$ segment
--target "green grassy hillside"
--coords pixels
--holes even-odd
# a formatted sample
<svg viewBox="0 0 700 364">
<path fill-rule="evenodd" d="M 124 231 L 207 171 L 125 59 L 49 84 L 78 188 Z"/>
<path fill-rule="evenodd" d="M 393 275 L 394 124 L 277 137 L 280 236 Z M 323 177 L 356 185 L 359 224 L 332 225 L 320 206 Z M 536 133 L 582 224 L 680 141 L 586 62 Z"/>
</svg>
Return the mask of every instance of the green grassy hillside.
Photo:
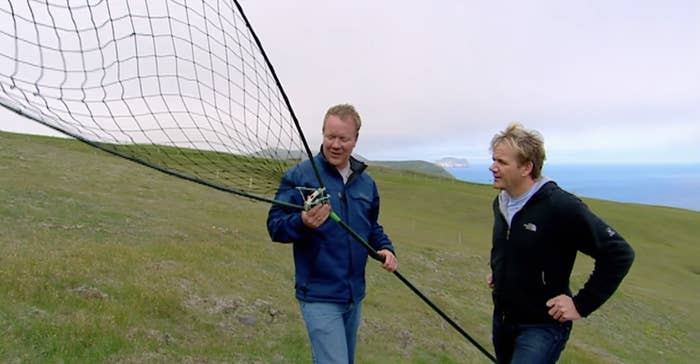
<svg viewBox="0 0 700 364">
<path fill-rule="evenodd" d="M 368 164 L 372 166 L 377 166 L 400 170 L 404 172 L 424 174 L 430 174 L 440 176 L 451 179 L 455 178 L 451 173 L 439 165 L 430 162 L 418 160 L 414 160 L 412 161 L 367 161 Z"/>
<path fill-rule="evenodd" d="M 72 140 L 0 133 L 0 362 L 133 363 L 307 363 L 310 359 L 306 336 L 293 294 L 293 266 L 290 246 L 270 242 L 264 226 L 268 205 L 180 180 L 109 155 Z M 587 200 L 590 206 L 629 240 L 638 254 L 634 267 L 616 295 L 592 316 L 576 323 L 561 363 L 690 363 L 700 358 L 700 316 L 695 312 L 700 302 L 700 213 L 677 209 Z M 488 271 L 491 220 L 490 203 L 495 192 L 489 187 L 373 166 L 369 168 L 382 193 L 383 208 L 380 219 L 398 247 L 399 271 L 490 351 L 490 296 L 483 280 Z M 357 353 L 359 363 L 487 363 L 483 356 L 392 275 L 371 261 L 367 270 L 368 287 Z M 580 255 L 573 279 L 574 289 L 582 284 L 591 268 L 591 261 Z"/>
</svg>

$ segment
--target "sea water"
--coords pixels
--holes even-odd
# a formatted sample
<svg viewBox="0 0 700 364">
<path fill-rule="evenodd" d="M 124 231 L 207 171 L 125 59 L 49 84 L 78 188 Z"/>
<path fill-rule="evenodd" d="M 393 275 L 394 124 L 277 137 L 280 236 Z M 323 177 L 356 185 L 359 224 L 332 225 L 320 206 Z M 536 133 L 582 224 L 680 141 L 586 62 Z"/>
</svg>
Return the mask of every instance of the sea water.
<svg viewBox="0 0 700 364">
<path fill-rule="evenodd" d="M 700 164 L 545 164 L 542 174 L 557 182 L 560 187 L 579 196 L 606 200 L 683 208 L 691 210 L 700 211 Z M 464 181 L 488 184 L 492 184 L 492 176 L 489 170 L 489 164 L 474 164 L 469 167 L 451 168 L 446 168 L 456 178 Z"/>
</svg>

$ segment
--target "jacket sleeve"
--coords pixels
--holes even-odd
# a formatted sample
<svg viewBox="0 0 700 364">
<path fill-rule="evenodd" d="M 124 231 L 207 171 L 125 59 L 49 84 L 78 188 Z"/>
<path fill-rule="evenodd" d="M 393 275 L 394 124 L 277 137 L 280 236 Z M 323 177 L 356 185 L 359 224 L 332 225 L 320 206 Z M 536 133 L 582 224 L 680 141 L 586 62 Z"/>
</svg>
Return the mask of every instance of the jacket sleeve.
<svg viewBox="0 0 700 364">
<path fill-rule="evenodd" d="M 392 243 L 388 236 L 385 233 L 382 226 L 378 223 L 380 207 L 380 200 L 377 188 L 375 183 L 372 183 L 373 195 L 374 196 L 371 207 L 369 219 L 371 227 L 369 242 L 375 250 L 387 249 L 396 254 Z"/>
<path fill-rule="evenodd" d="M 582 201 L 576 198 L 569 210 L 572 214 L 571 218 L 572 234 L 576 240 L 578 250 L 594 259 L 594 266 L 593 271 L 581 290 L 573 298 L 574 303 L 580 315 L 586 317 L 602 305 L 605 301 L 611 297 L 628 272 L 633 262 L 635 253 L 631 247 L 622 236 L 598 217 L 592 213 Z"/>
<path fill-rule="evenodd" d="M 269 235 L 272 241 L 282 243 L 290 243 L 303 241 L 310 230 L 303 223 L 301 217 L 301 210 L 288 207 L 276 204 L 272 204 L 267 216 L 267 227 Z M 297 184 L 294 177 L 295 168 L 284 174 L 274 200 L 285 202 L 297 205 L 303 205 L 303 199 L 296 188 Z"/>
</svg>

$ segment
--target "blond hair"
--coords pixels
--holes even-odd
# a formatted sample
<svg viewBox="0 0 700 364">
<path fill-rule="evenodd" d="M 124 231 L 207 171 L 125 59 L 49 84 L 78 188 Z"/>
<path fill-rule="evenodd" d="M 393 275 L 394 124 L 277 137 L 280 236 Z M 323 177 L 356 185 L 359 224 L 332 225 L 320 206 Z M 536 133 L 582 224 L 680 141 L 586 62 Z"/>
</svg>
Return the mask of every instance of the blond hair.
<svg viewBox="0 0 700 364">
<path fill-rule="evenodd" d="M 525 129 L 519 122 L 514 122 L 509 124 L 506 129 L 496 134 L 491 141 L 490 149 L 492 152 L 497 145 L 504 144 L 510 147 L 516 152 L 519 166 L 528 162 L 532 162 L 533 166 L 531 174 L 533 179 L 537 179 L 541 176 L 541 172 L 545 158 L 544 140 L 541 134 L 535 130 L 531 130 Z"/>
<path fill-rule="evenodd" d="M 350 104 L 339 104 L 330 107 L 327 111 L 324 117 L 323 127 L 322 130 L 326 129 L 325 128 L 326 121 L 330 115 L 336 116 L 342 120 L 346 120 L 346 118 L 351 118 L 355 124 L 356 128 L 356 133 L 360 133 L 359 132 L 361 125 L 361 119 L 359 114 L 356 110 L 354 106 Z"/>
</svg>

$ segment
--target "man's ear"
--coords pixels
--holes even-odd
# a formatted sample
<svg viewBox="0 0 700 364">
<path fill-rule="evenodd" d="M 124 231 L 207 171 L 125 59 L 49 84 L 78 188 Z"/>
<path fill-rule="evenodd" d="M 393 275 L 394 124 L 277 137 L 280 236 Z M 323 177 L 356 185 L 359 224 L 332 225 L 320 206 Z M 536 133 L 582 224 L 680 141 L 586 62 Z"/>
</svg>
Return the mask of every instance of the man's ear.
<svg viewBox="0 0 700 364">
<path fill-rule="evenodd" d="M 521 176 L 525 177 L 526 176 L 532 175 L 532 172 L 534 168 L 534 163 L 531 161 L 529 161 L 522 165 L 521 166 Z"/>
</svg>

